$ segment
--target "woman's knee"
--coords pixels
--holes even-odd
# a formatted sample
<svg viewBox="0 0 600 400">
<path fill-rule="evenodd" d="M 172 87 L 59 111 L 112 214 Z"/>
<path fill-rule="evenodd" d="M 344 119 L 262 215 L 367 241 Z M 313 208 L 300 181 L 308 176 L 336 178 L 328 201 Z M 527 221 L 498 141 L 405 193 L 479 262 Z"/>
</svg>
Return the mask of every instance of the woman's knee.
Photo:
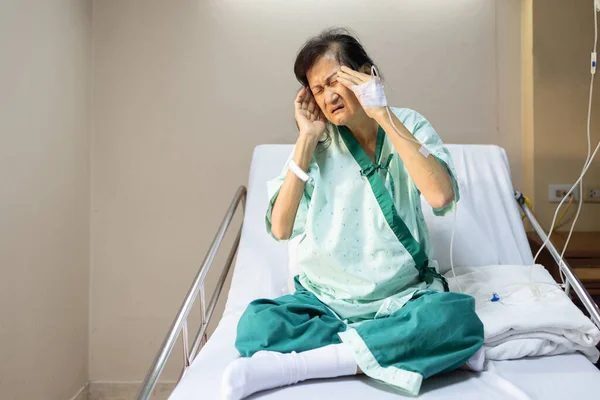
<svg viewBox="0 0 600 400">
<path fill-rule="evenodd" d="M 474 341 L 483 343 L 483 337 L 484 333 L 483 324 L 477 315 L 475 309 L 475 301 L 473 297 L 465 294 L 452 292 L 433 293 L 428 300 L 431 314 L 437 314 L 437 319 L 440 324 L 444 325 L 444 329 L 448 329 L 463 337 L 471 337 Z"/>
<path fill-rule="evenodd" d="M 275 303 L 269 305 L 269 300 L 263 299 L 259 299 L 250 303 L 238 321 L 235 345 L 236 349 L 244 356 L 248 357 L 259 351 L 268 344 L 268 339 L 269 331 L 268 327 L 270 318 L 269 315 L 269 307 L 276 307 Z"/>
<path fill-rule="evenodd" d="M 448 308 L 452 315 L 450 317 L 457 330 L 465 337 L 471 338 L 474 346 L 478 349 L 482 343 L 483 345 L 484 333 L 484 327 L 476 312 L 475 305 L 475 299 L 471 296 L 460 293 L 453 293 L 453 297 L 452 306 Z"/>
<path fill-rule="evenodd" d="M 247 308 L 239 320 L 237 330 L 236 347 L 243 356 L 250 356 L 261 350 L 267 350 L 285 353 L 293 351 L 303 351 L 333 343 L 340 343 L 337 333 L 345 329 L 345 325 L 335 317 L 328 314 L 324 306 L 311 299 L 299 299 L 293 296 L 285 297 L 272 300 L 262 299 L 252 302 Z"/>
</svg>

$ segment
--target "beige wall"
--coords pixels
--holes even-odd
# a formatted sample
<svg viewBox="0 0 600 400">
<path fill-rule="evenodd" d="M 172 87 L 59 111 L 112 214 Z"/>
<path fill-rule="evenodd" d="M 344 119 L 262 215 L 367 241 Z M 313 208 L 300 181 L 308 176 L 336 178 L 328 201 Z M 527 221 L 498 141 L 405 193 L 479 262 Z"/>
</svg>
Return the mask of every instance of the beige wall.
<svg viewBox="0 0 600 400">
<path fill-rule="evenodd" d="M 245 183 L 252 147 L 262 143 L 292 143 L 296 137 L 290 105 L 297 88 L 291 69 L 295 53 L 307 37 L 330 25 L 348 26 L 355 30 L 385 75 L 390 103 L 415 108 L 431 119 L 446 143 L 497 143 L 508 150 L 516 188 L 531 189 L 541 221 L 548 227 L 554 206 L 546 201 L 548 183 L 574 182 L 585 156 L 585 116 L 589 81 L 588 56 L 592 43 L 592 16 L 588 2 L 576 2 L 568 9 L 562 1 L 468 0 L 445 2 L 430 0 L 382 1 L 365 6 L 363 1 L 300 2 L 227 0 L 215 1 L 104 0 L 92 1 L 63 0 L 54 2 L 11 0 L 0 3 L 0 86 L 4 95 L 0 99 L 0 321 L 0 397 L 68 399 L 88 380 L 111 381 L 141 380 L 209 244 L 236 186 Z M 599 229 L 599 205 L 585 204 L 578 230 Z M 162 379 L 176 378 L 178 355 Z M 589 172 L 587 182 L 600 182 L 598 163 Z M 530 36 L 523 37 L 523 55 L 519 27 L 529 24 Z M 90 55 L 93 60 L 93 95 L 89 90 Z M 593 128 L 592 143 L 599 141 L 598 130 Z M 94 131 L 89 143 L 88 124 Z"/>
<path fill-rule="evenodd" d="M 0 3 L 0 303 L 0 399 L 69 399 L 84 385 L 88 377 L 89 198 L 89 132 L 88 128 L 89 94 L 88 85 L 92 3 L 79 0 L 42 1 L 4 0 Z"/>
<path fill-rule="evenodd" d="M 176 1 L 104 0 L 95 2 L 94 23 L 94 105 L 92 159 L 92 256 L 90 349 L 90 379 L 95 380 L 141 380 L 172 319 L 237 186 L 246 182 L 252 147 L 262 143 L 292 143 L 296 137 L 291 104 L 298 86 L 291 71 L 295 54 L 306 38 L 331 25 L 347 25 L 357 32 L 387 78 L 388 97 L 393 105 L 414 107 L 430 118 L 446 142 L 499 144 L 508 150 L 517 184 L 521 177 L 520 96 L 520 4 L 519 0 L 403 1 L 389 0 L 380 2 L 307 0 L 299 2 L 268 0 Z M 162 378 L 175 379 L 177 370 L 173 364 Z"/>
<path fill-rule="evenodd" d="M 552 183 L 574 183 L 581 172 L 587 153 L 586 124 L 590 78 L 589 65 L 594 33 L 592 7 L 592 0 L 570 2 L 568 7 L 560 0 L 533 1 L 534 121 L 535 126 L 534 149 L 535 195 L 535 212 L 546 229 L 550 227 L 556 204 L 548 203 L 548 185 Z M 576 229 L 582 231 L 600 229 L 600 204 L 584 204 Z M 592 147 L 596 145 L 600 139 L 599 131 L 600 111 L 598 104 L 598 87 L 596 83 L 596 94 L 592 117 Z M 584 184 L 594 184 L 600 188 L 600 163 L 596 160 L 587 173 Z"/>
</svg>

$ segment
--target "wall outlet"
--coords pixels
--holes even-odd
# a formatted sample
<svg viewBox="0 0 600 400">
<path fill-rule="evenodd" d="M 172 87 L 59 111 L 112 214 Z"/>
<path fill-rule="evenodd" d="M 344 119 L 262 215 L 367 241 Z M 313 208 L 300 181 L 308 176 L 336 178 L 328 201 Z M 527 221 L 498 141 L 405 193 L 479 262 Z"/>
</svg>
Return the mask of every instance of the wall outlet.
<svg viewBox="0 0 600 400">
<path fill-rule="evenodd" d="M 597 187 L 584 187 L 584 201 L 590 203 L 600 203 L 600 186 L 595 186 Z"/>
<path fill-rule="evenodd" d="M 570 184 L 550 184 L 549 187 L 549 201 L 555 203 L 559 203 L 570 189 L 571 189 L 572 185 Z M 579 187 L 576 187 L 571 194 L 574 195 L 574 201 L 579 201 Z"/>
</svg>

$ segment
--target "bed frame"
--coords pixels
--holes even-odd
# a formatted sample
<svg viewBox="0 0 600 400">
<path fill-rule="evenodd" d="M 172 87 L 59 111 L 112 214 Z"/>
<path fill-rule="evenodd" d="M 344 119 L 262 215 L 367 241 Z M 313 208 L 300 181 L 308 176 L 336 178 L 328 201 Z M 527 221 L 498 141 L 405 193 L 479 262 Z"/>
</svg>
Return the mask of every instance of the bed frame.
<svg viewBox="0 0 600 400">
<path fill-rule="evenodd" d="M 241 234 L 242 225 L 239 229 L 213 293 L 208 304 L 205 300 L 205 280 L 225 235 L 240 204 L 244 212 L 247 189 L 241 185 L 234 196 L 222 222 L 198 272 L 193 281 L 161 347 L 150 368 L 139 392 L 137 399 L 142 400 L 149 399 L 155 386 L 180 335 L 182 335 L 184 365 L 178 383 L 182 378 L 207 339 L 207 328 L 222 290 L 233 260 L 237 252 Z M 589 314 L 590 319 L 600 328 L 600 310 L 566 261 L 562 258 L 552 242 L 548 241 L 547 248 L 566 278 L 566 283 L 562 286 L 566 294 L 570 296 L 572 288 Z M 515 199 L 541 240 L 545 242 L 548 237 L 529 208 L 525 203 L 525 197 L 519 192 L 515 192 Z M 200 325 L 196 332 L 195 338 L 190 348 L 188 337 L 188 317 L 193 305 L 200 297 L 200 306 L 201 312 Z"/>
</svg>

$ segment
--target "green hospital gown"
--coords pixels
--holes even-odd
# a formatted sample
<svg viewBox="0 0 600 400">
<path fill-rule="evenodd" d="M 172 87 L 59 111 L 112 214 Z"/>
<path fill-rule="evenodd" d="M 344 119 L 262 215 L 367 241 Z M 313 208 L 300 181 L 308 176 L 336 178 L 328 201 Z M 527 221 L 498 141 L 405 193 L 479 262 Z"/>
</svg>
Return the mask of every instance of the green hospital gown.
<svg viewBox="0 0 600 400">
<path fill-rule="evenodd" d="M 242 354 L 248 356 L 259 350 L 300 351 L 342 341 L 350 346 L 361 369 L 368 375 L 412 394 L 418 393 L 422 378 L 458 367 L 477 351 L 483 341 L 483 328 L 474 311 L 473 298 L 455 293 L 443 293 L 447 288 L 446 280 L 437 272 L 437 263 L 432 259 L 428 232 L 421 210 L 420 193 L 383 129 L 379 128 L 374 163 L 366 155 L 347 128 L 341 126 L 331 129 L 329 143 L 317 146 L 308 170 L 313 182 L 306 183 L 293 228 L 292 237 L 300 236 L 297 251 L 297 261 L 300 273 L 296 280 L 297 293 L 272 300 L 263 299 L 252 302 L 239 322 L 236 346 Z M 435 215 L 443 215 L 453 210 L 460 196 L 450 154 L 429 122 L 415 111 L 407 109 L 391 109 L 406 127 L 448 171 L 453 183 L 455 198 L 446 208 L 433 210 Z M 267 231 L 271 233 L 271 210 L 288 170 L 287 162 L 281 175 L 268 183 L 270 202 L 266 217 Z M 451 342 L 447 342 L 448 326 L 456 330 Z M 306 320 L 307 315 L 320 317 Z M 432 350 L 435 356 L 424 354 Z"/>
<path fill-rule="evenodd" d="M 330 145 L 316 150 L 308 172 L 314 182 L 305 186 L 304 194 L 298 209 L 292 237 L 302 234 L 297 251 L 297 261 L 301 272 L 300 283 L 314 294 L 342 318 L 354 322 L 392 313 L 411 297 L 412 293 L 420 289 L 444 290 L 441 278 L 428 283 L 419 278 L 419 271 L 410 253 L 398 239 L 382 212 L 367 178 L 361 174 L 361 169 L 341 137 L 336 131 L 331 137 Z M 421 210 L 420 193 L 392 144 L 380 127 L 376 151 L 376 163 L 384 167 L 372 172 L 383 177 L 388 194 L 393 195 L 393 204 L 410 234 L 420 245 L 426 255 L 430 255 L 429 235 Z M 408 109 L 392 109 L 399 119 L 414 135 L 450 171 L 457 201 L 459 194 L 450 154 L 429 122 L 416 112 Z M 287 164 L 281 175 L 268 183 L 270 203 L 266 218 L 269 233 L 271 208 L 287 172 Z M 444 209 L 433 211 L 439 216 L 454 209 L 454 201 Z M 437 263 L 428 257 L 430 269 L 437 269 Z M 340 133 L 350 133 L 343 127 L 339 127 Z"/>
</svg>

